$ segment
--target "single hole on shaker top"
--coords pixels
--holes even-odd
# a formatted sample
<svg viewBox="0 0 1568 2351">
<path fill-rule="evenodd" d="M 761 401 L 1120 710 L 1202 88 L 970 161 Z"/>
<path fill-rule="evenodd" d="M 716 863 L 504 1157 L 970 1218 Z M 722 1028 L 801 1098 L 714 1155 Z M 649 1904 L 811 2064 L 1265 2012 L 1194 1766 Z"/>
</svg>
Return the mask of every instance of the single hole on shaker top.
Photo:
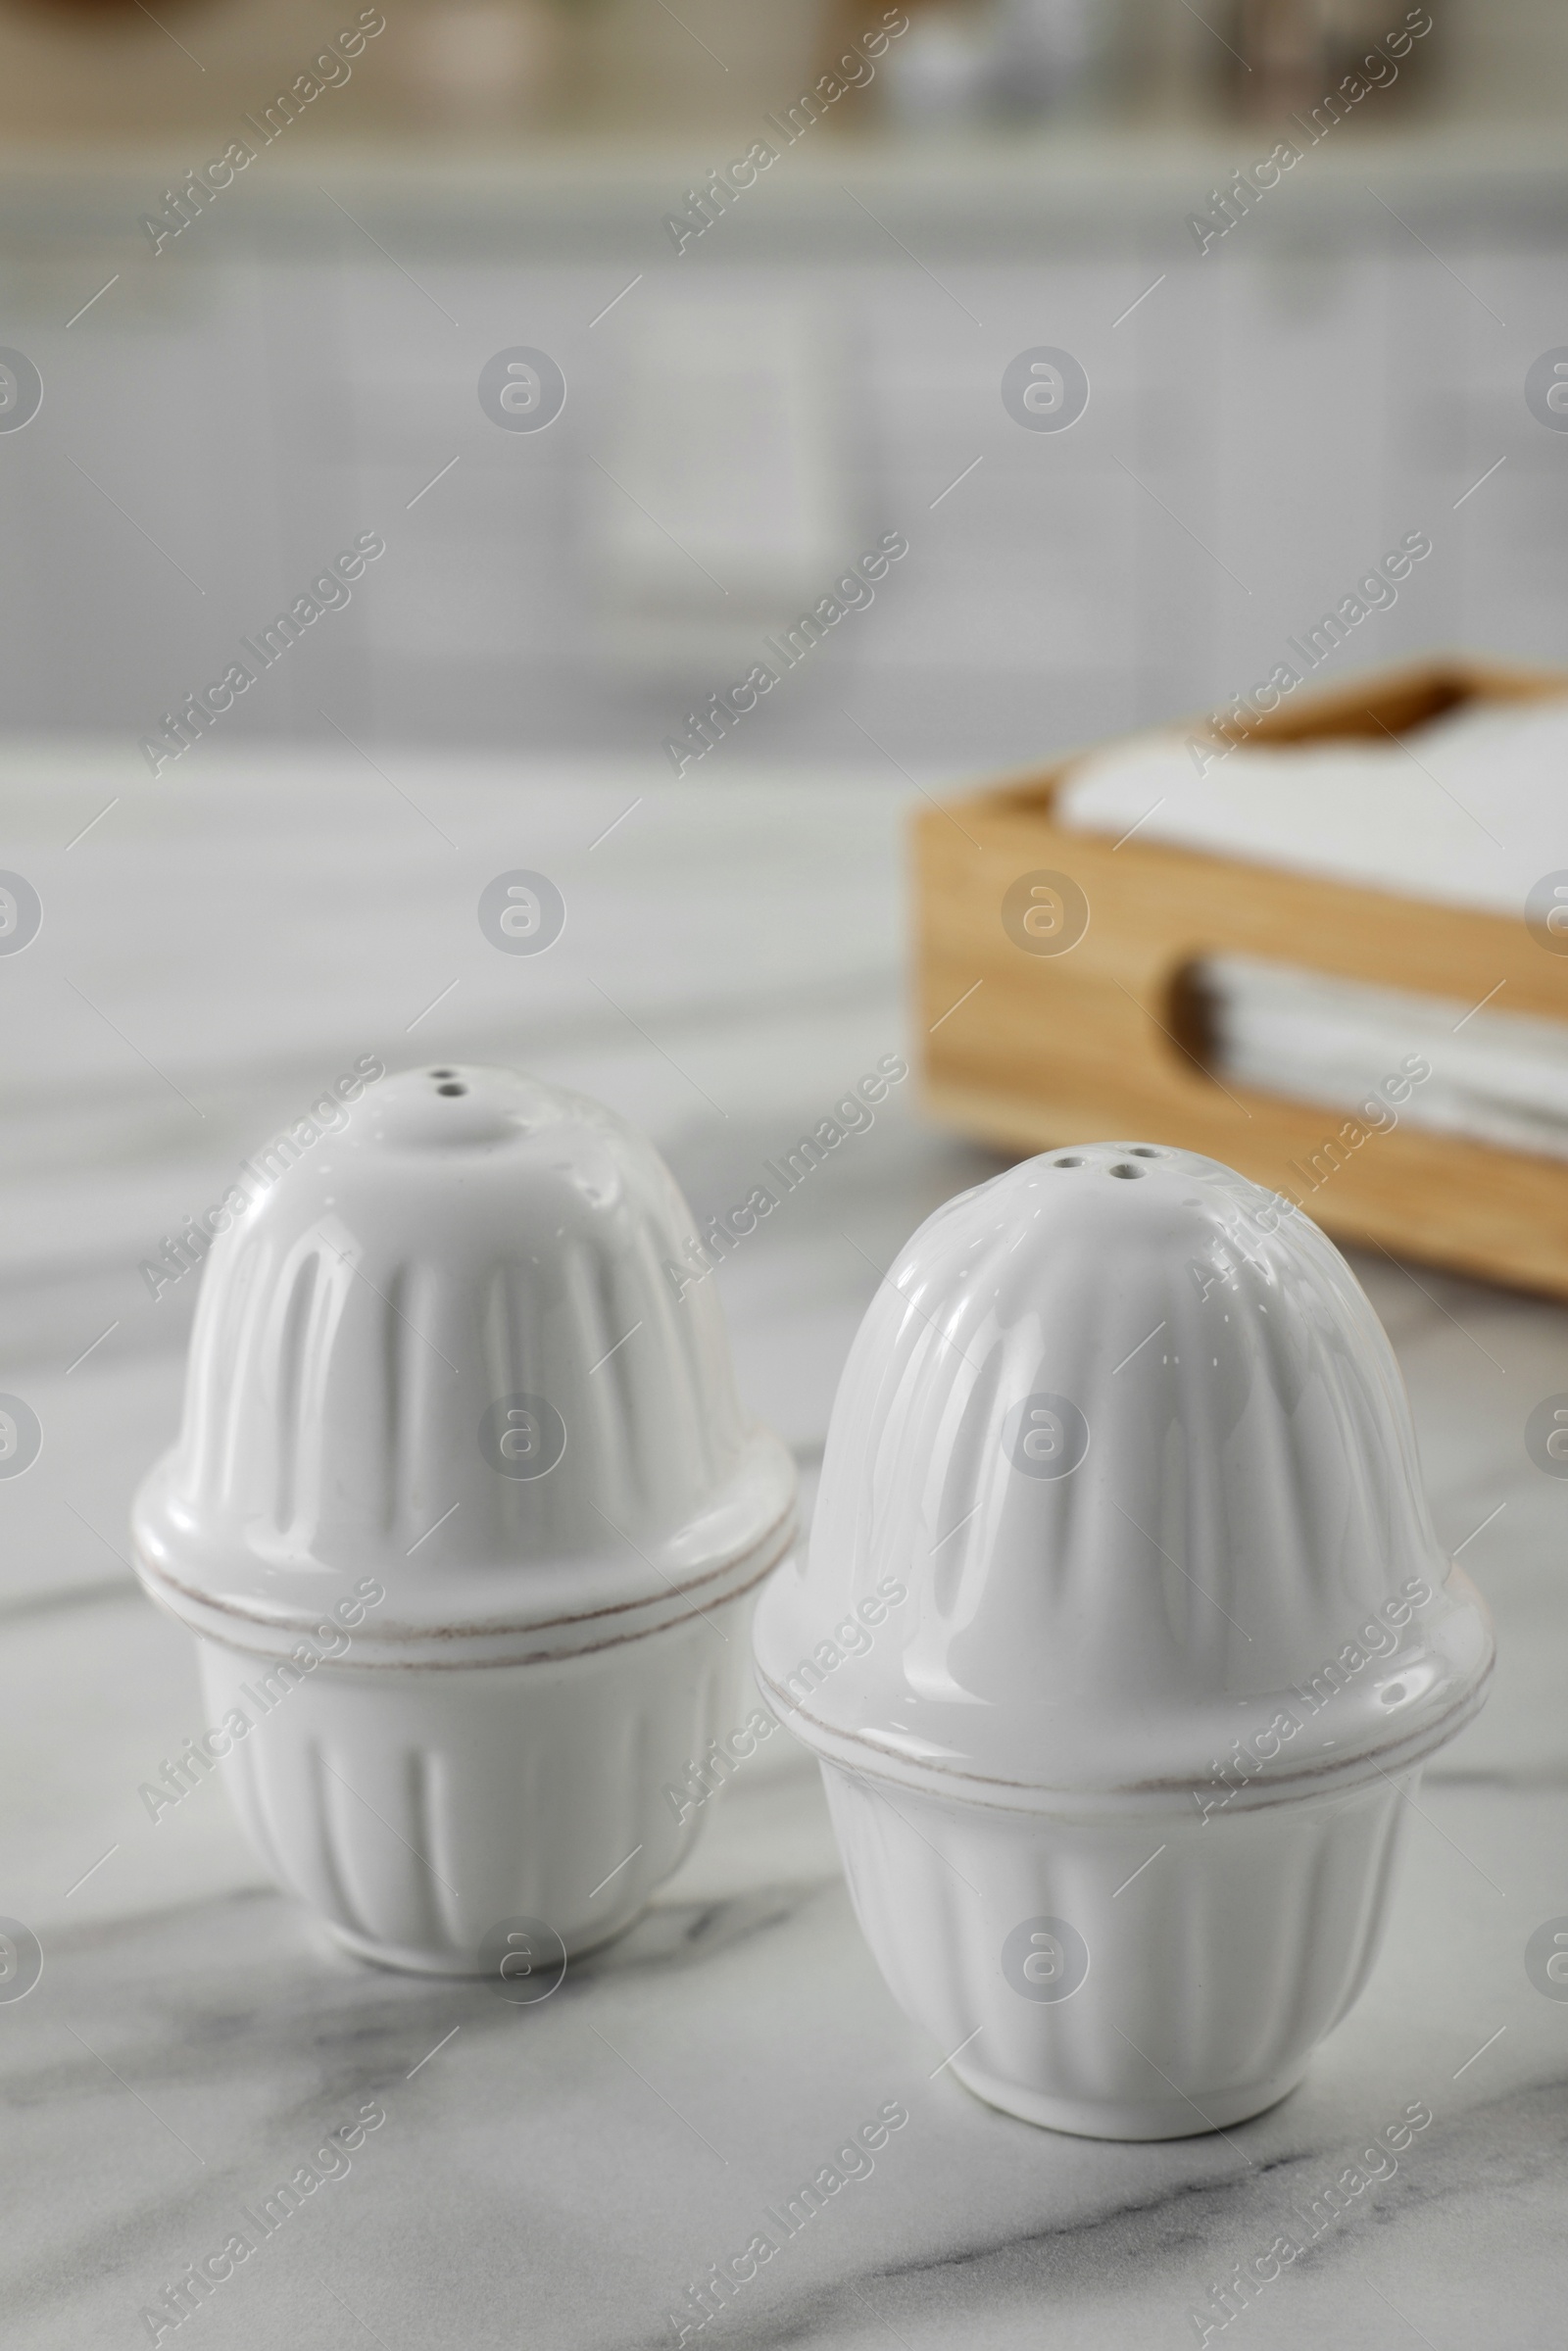
<svg viewBox="0 0 1568 2351">
<path fill-rule="evenodd" d="M 1393 1705 L 1401 1701 L 1405 1694 L 1404 1684 L 1395 1683 L 1384 1690 L 1382 1693 L 1383 1702 L 1388 1705 Z"/>
<path fill-rule="evenodd" d="M 1075 1156 L 1066 1156 L 1054 1160 L 1051 1163 L 1057 1168 L 1072 1168 L 1080 1166 L 1085 1163 L 1081 1157 Z"/>
<path fill-rule="evenodd" d="M 429 1074 L 436 1079 L 450 1079 L 456 1076 L 456 1071 L 447 1068 L 432 1069 Z"/>
<path fill-rule="evenodd" d="M 1153 1157 L 1165 1155 L 1157 1148 L 1143 1146 L 1130 1147 L 1131 1155 L 1142 1157 Z"/>
<path fill-rule="evenodd" d="M 1141 1178 L 1145 1172 L 1143 1168 L 1132 1165 L 1126 1162 L 1120 1162 L 1111 1166 L 1108 1172 L 1111 1176 L 1124 1179 L 1134 1179 Z"/>
<path fill-rule="evenodd" d="M 449 1083 L 440 1085 L 437 1090 L 440 1095 L 447 1097 L 462 1096 L 466 1094 L 467 1090 L 463 1083 Z"/>
</svg>

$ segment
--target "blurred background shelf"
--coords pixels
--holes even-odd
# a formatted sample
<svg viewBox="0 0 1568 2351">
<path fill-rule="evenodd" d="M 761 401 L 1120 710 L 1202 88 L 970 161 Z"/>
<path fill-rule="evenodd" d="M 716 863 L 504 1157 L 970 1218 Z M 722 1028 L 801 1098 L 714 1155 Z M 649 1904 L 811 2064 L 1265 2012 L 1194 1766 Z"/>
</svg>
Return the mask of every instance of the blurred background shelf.
<svg viewBox="0 0 1568 2351">
<path fill-rule="evenodd" d="M 404 137 L 423 131 L 460 143 L 546 132 L 648 134 L 651 125 L 726 139 L 811 83 L 885 23 L 881 0 L 687 0 L 677 14 L 637 0 L 399 0 L 364 48 L 323 105 L 334 125 Z M 916 139 L 1020 117 L 1040 123 L 1260 120 L 1332 87 L 1373 43 L 1388 49 L 1408 21 L 1404 0 L 1207 0 L 1200 11 L 1176 0 L 906 0 L 911 30 L 895 52 L 873 50 L 835 122 L 835 134 L 900 127 Z M 0 129 L 31 138 L 125 131 L 204 133 L 306 69 L 324 41 L 364 20 L 355 0 L 327 16 L 315 0 L 172 0 L 155 15 L 125 0 L 12 0 L 0 13 Z M 1446 0 L 1366 104 L 1396 119 L 1549 121 L 1568 91 L 1568 22 L 1552 0 Z"/>
<path fill-rule="evenodd" d="M 767 221 L 777 217 L 791 231 L 827 209 L 844 185 L 929 213 L 933 227 L 961 236 L 971 224 L 1013 226 L 1022 234 L 1066 221 L 1087 235 L 1098 224 L 1175 228 L 1198 259 L 1185 215 L 1206 209 L 1212 188 L 1270 150 L 1268 134 L 1242 124 L 1157 122 L 1061 126 L 919 140 L 887 130 L 808 140 L 782 151 L 723 220 L 724 243 L 772 242 Z M 428 126 L 389 147 L 371 123 L 337 124 L 304 116 L 296 139 L 281 138 L 212 213 L 242 212 L 263 239 L 293 222 L 293 208 L 323 180 L 356 182 L 374 202 L 415 215 L 429 206 L 512 222 L 519 207 L 546 220 L 624 223 L 626 206 L 656 207 L 655 230 L 712 168 L 727 165 L 742 131 L 622 135 L 608 129 L 456 136 Z M 1537 196 L 1551 201 L 1568 185 L 1568 152 L 1553 122 L 1495 123 L 1467 112 L 1355 135 L 1302 154 L 1301 162 L 1246 224 L 1247 238 L 1280 232 L 1278 215 L 1298 216 L 1314 230 L 1375 178 L 1379 186 L 1432 203 L 1495 203 L 1517 213 Z M 44 236 L 61 221 L 107 213 L 135 243 L 141 213 L 210 152 L 201 132 L 129 135 L 122 116 L 111 136 L 44 136 L 35 124 L 7 135 L 0 176 L 20 231 Z M 831 214 L 851 243 L 861 235 L 837 208 Z M 239 115 L 206 134 L 242 129 Z"/>
</svg>

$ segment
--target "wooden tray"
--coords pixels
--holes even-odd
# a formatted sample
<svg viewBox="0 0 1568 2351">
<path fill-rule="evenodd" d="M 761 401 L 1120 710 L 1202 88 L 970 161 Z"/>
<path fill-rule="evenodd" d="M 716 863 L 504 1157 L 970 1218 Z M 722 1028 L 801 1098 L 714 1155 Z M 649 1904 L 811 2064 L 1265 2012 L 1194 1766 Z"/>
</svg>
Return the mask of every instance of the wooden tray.
<svg viewBox="0 0 1568 2351">
<path fill-rule="evenodd" d="M 1301 1173 L 1348 1114 L 1276 1098 L 1210 1075 L 1191 966 L 1225 951 L 1476 1004 L 1506 983 L 1506 1009 L 1568 1019 L 1568 958 L 1542 952 L 1520 918 L 1437 905 L 1191 850 L 1058 828 L 1052 799 L 1071 760 L 919 814 L 914 825 L 917 1002 L 925 1103 L 946 1124 L 1023 1152 L 1102 1137 L 1145 1138 L 1202 1151 L 1292 1197 L 1336 1237 L 1568 1298 L 1568 1164 L 1401 1125 L 1375 1133 L 1315 1190 Z M 1568 676 L 1449 660 L 1381 673 L 1328 692 L 1304 693 L 1244 730 L 1250 743 L 1398 733 L 1468 700 L 1533 698 L 1568 692 Z M 1022 953 L 1002 923 L 1003 900 L 1021 876 L 1044 871 L 1068 875 L 1089 902 L 1088 929 L 1069 953 Z"/>
</svg>

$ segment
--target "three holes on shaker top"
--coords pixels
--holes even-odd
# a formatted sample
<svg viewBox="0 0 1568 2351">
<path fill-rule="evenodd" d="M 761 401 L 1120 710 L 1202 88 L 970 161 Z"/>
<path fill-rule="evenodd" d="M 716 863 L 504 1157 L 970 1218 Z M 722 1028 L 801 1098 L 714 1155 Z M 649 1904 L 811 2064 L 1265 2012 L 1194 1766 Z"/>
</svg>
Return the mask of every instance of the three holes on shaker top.
<svg viewBox="0 0 1568 2351">
<path fill-rule="evenodd" d="M 1124 1160 L 1111 1165 L 1106 1172 L 1123 1180 L 1140 1178 L 1146 1171 L 1141 1167 L 1132 1165 Z M 1135 1146 L 1129 1147 L 1132 1157 L 1149 1159 L 1165 1156 L 1157 1147 Z M 1080 1167 L 1088 1163 L 1081 1155 L 1064 1155 L 1050 1162 L 1054 1167 L 1067 1169 Z"/>
</svg>

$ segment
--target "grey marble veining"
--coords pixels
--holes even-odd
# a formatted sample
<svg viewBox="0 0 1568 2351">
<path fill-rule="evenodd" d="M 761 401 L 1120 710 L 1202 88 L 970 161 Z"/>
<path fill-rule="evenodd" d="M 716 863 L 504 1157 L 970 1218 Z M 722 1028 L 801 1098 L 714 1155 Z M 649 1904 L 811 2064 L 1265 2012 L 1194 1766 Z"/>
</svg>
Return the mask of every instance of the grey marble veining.
<svg viewBox="0 0 1568 2351">
<path fill-rule="evenodd" d="M 33 1242 L 6 1241 L 3 1387 L 37 1397 L 46 1450 L 26 1478 L 0 1482 L 0 1909 L 30 1924 L 46 1952 L 37 1988 L 0 2010 L 3 2340 L 36 2351 L 150 2341 L 142 2313 L 185 2269 L 248 2227 L 257 2250 L 165 2342 L 266 2351 L 278 2344 L 628 2351 L 679 2342 L 706 2272 L 770 2230 L 779 2249 L 691 2340 L 864 2351 L 1197 2344 L 1366 2347 L 1560 2346 L 1568 2188 L 1568 2004 L 1542 1996 L 1523 1967 L 1530 1933 L 1568 1908 L 1568 1484 L 1541 1474 L 1522 1445 L 1532 1405 L 1568 1385 L 1568 1314 L 1375 1254 L 1358 1263 L 1410 1380 L 1438 1524 L 1494 1603 L 1501 1656 L 1492 1703 L 1427 1777 L 1412 1816 L 1388 1943 L 1367 1991 L 1291 2097 L 1250 2126 L 1173 2144 L 1124 2147 L 1040 2132 L 978 2105 L 892 2003 L 854 1923 L 813 1765 L 780 1736 L 713 1802 L 698 1848 L 642 1921 L 535 2006 L 355 1964 L 265 1879 L 215 1778 L 153 1825 L 135 1790 L 202 1718 L 188 1641 L 140 1597 L 122 1561 L 129 1488 L 172 1426 L 187 1303 L 136 1296 L 143 1185 L 154 1234 L 359 1044 L 389 1044 L 454 972 L 463 983 L 400 1056 L 506 1052 L 615 1101 L 657 1133 L 699 1213 L 720 1205 L 877 1053 L 905 1043 L 897 891 L 901 802 L 871 788 L 663 792 L 603 883 L 585 846 L 640 787 L 612 776 L 566 796 L 514 780 L 427 782 L 458 860 L 375 834 L 373 889 L 311 875 L 272 953 L 265 920 L 289 854 L 263 795 L 291 785 L 235 769 L 220 807 L 165 807 L 145 926 L 116 934 L 115 894 L 133 847 L 110 845 L 26 979 L 28 1083 L 0 1186 Z M 795 1445 L 810 1490 L 837 1369 L 881 1270 L 928 1209 L 997 1162 L 922 1121 L 909 1085 L 719 1271 L 744 1393 Z M 566 871 L 583 916 L 529 1004 L 478 953 L 473 895 L 522 845 Z M 270 2236 L 244 2219 L 367 2105 L 385 2118 Z M 889 2104 L 908 2117 L 793 2235 L 767 2220 Z M 119 958 L 123 984 L 104 1009 L 209 1116 L 167 1119 L 164 1083 L 68 1003 Z M 1210 2291 L 1286 2231 L 1303 2250 L 1223 2327 Z M 1413 2105 L 1433 2118 L 1373 2179 L 1360 2153 Z M 1315 2235 L 1300 2216 L 1357 2162 L 1365 2183 Z M 417 955 L 377 910 L 420 906 Z"/>
</svg>

